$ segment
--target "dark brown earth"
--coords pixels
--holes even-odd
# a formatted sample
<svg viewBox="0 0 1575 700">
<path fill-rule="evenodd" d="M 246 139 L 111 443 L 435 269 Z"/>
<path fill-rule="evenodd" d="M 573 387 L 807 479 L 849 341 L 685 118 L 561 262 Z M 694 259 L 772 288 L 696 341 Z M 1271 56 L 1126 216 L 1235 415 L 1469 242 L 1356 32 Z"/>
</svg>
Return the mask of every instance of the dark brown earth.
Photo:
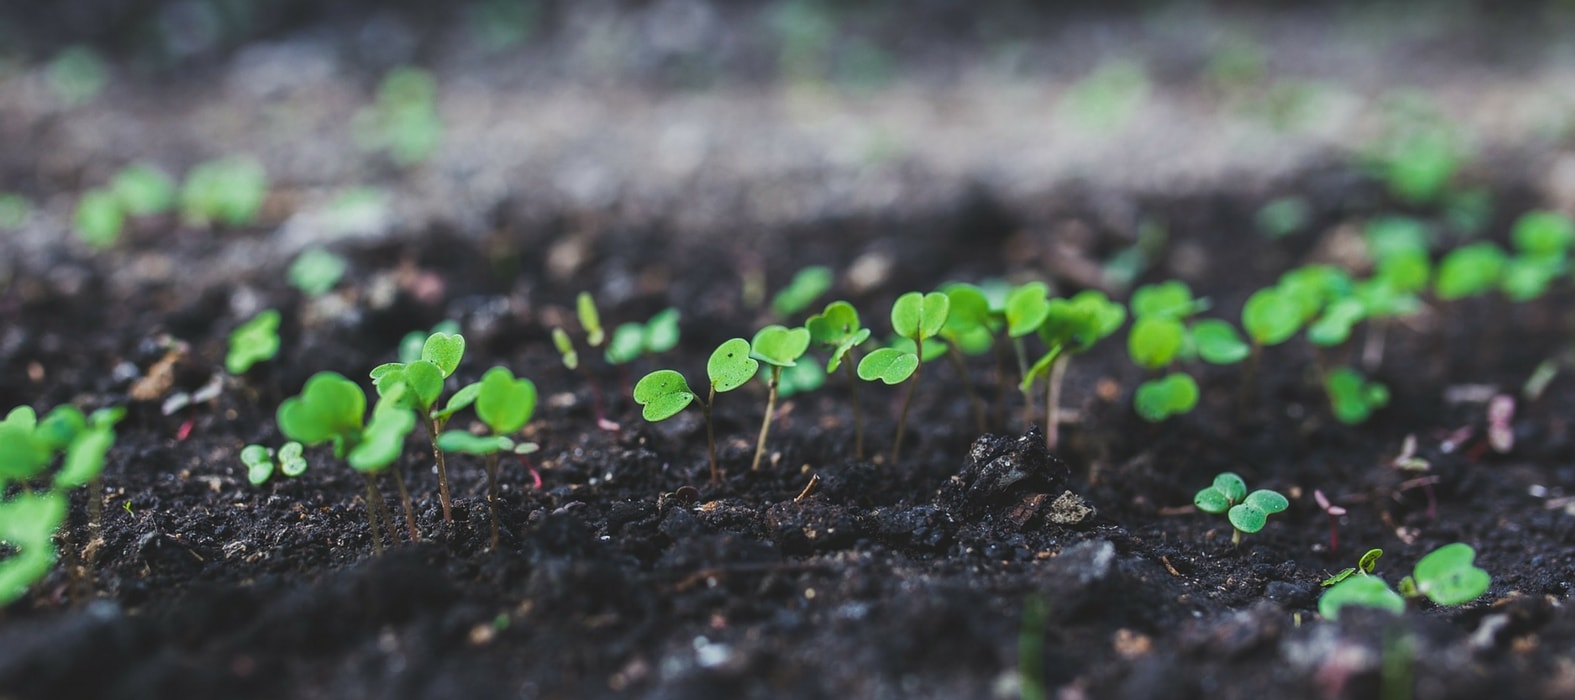
<svg viewBox="0 0 1575 700">
<path fill-rule="evenodd" d="M 1415 698 L 1575 696 L 1575 619 L 1566 604 L 1574 574 L 1574 393 L 1566 370 L 1538 400 L 1519 402 L 1512 453 L 1487 451 L 1481 385 L 1515 393 L 1539 362 L 1568 352 L 1570 289 L 1519 306 L 1497 298 L 1433 306 L 1413 325 L 1393 329 L 1378 379 L 1391 386 L 1393 403 L 1361 427 L 1335 423 L 1314 378 L 1315 355 L 1301 340 L 1268 350 L 1247 410 L 1239 410 L 1240 368 L 1197 368 L 1205 394 L 1195 414 L 1151 426 L 1131 411 L 1130 392 L 1146 376 L 1123 356 L 1124 332 L 1071 363 L 1064 404 L 1077 413 L 1054 456 L 1022 421 L 1018 394 L 994 390 L 995 362 L 981 357 L 967 370 L 999 417 L 979 436 L 958 374 L 943 363 L 925 367 L 899 465 L 886 461 L 901 393 L 878 385 L 860 386 L 873 461 L 852 458 L 851 405 L 842 379 L 780 405 L 763 469 L 748 469 L 765 393 L 760 385 L 721 398 L 716 419 L 726 480 L 708 484 L 703 424 L 696 410 L 659 425 L 643 423 L 627 389 L 644 371 L 671 366 L 696 379 L 716 344 L 778 320 L 741 303 L 742 271 L 758 265 L 773 290 L 809 263 L 832 266 L 839 281 L 824 299 L 848 298 L 881 335 L 894 297 L 954 280 L 1052 278 L 1066 294 L 1082 288 L 1072 271 L 1132 245 L 1131 219 L 1164 221 L 1169 244 L 1140 282 L 1181 278 L 1233 320 L 1247 295 L 1297 264 L 1324 259 L 1347 223 L 1403 208 L 1348 158 L 1307 163 L 1268 191 L 1221 186 L 1168 195 L 1068 183 L 1029 205 L 983 187 L 940 207 L 823 217 L 721 236 L 630 214 L 495 208 L 483 233 L 438 220 L 399 235 L 338 243 L 352 270 L 330 300 L 309 300 L 283 282 L 284 263 L 265 262 L 218 283 L 197 272 L 234 245 L 267 245 L 281 215 L 254 229 L 207 233 L 156 221 L 104 254 L 64 245 L 34 249 L 0 286 L 0 406 L 130 405 L 105 476 L 105 532 L 83 594 L 62 569 L 0 618 L 0 694 L 18 697 L 380 697 L 921 698 L 1018 697 L 1034 664 L 1057 697 L 1374 697 L 1406 638 Z M 391 358 L 401 335 L 454 318 L 469 341 L 460 384 L 501 363 L 536 382 L 544 399 L 529 429 L 540 488 L 522 463 L 504 469 L 501 546 L 491 550 L 480 463 L 455 456 L 456 523 L 444 526 L 428 458 L 415 434 L 402 461 L 424 539 L 373 556 L 361 478 L 318 448 L 304 477 L 250 487 L 237 454 L 247 442 L 280 443 L 273 410 L 320 369 L 357 377 Z M 1470 543 L 1494 582 L 1484 598 L 1456 609 L 1417 605 L 1401 617 L 1349 611 L 1337 624 L 1316 617 L 1319 581 L 1375 546 L 1386 550 L 1380 571 L 1393 581 L 1435 546 Z M 548 336 L 583 289 L 598 294 L 606 321 L 642 320 L 668 305 L 683 311 L 683 340 L 673 352 L 622 371 L 588 361 L 601 395 L 559 364 Z M 218 399 L 164 416 L 162 395 L 200 387 L 222 369 L 227 333 L 257 307 L 284 313 L 280 357 L 226 383 Z M 1192 512 L 1191 495 L 1222 469 L 1291 496 L 1292 508 L 1237 548 L 1223 519 Z M 1545 203 L 1545 191 L 1509 163 L 1470 172 L 1498 205 L 1486 235 L 1502 241 L 1515 214 Z M 1265 200 L 1285 193 L 1306 196 L 1314 211 L 1310 232 L 1274 241 L 1257 234 L 1252 217 Z M 1388 464 L 1412 434 L 1436 476 L 1436 510 Z M 159 399 L 134 401 L 130 393 L 167 355 L 167 337 L 188 343 Z M 1335 552 L 1314 488 L 1347 505 Z M 39 187 L 20 161 L 0 190 Z M 593 407 L 599 401 L 622 430 L 598 430 Z M 80 496 L 69 541 L 88 539 Z M 192 275 L 128 274 L 157 263 Z M 1472 436 L 1452 451 L 1442 443 L 1467 426 Z M 1044 653 L 1020 655 L 1038 637 Z"/>
</svg>

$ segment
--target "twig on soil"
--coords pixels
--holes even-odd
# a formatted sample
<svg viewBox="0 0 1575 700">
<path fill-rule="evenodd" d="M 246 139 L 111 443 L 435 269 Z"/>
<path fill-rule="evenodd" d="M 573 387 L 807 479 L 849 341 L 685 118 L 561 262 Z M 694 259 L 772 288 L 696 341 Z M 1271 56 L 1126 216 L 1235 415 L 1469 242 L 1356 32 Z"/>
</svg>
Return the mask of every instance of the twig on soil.
<svg viewBox="0 0 1575 700">
<path fill-rule="evenodd" d="M 793 500 L 794 504 L 801 502 L 812 494 L 818 487 L 821 481 L 818 474 L 814 474 L 803 489 Z"/>
</svg>

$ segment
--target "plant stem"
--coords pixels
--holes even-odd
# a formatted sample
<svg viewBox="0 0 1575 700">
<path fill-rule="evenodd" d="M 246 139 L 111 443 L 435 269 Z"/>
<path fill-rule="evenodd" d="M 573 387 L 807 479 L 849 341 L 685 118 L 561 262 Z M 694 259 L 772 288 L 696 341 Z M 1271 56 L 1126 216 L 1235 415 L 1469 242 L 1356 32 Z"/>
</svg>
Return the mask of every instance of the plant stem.
<svg viewBox="0 0 1575 700">
<path fill-rule="evenodd" d="M 443 452 L 438 446 L 437 442 L 438 436 L 443 426 L 439 421 L 428 416 L 423 421 L 431 442 L 439 481 L 440 501 L 445 524 L 452 524 L 450 489 L 446 473 L 446 460 Z"/>
<path fill-rule="evenodd" d="M 1256 375 L 1260 356 L 1262 352 L 1262 344 L 1255 340 L 1251 344 L 1249 355 L 1244 369 L 1238 404 L 1239 413 L 1244 417 L 1255 402 L 1254 400 Z"/>
<path fill-rule="evenodd" d="M 393 522 L 393 519 L 386 500 L 379 487 L 376 483 L 375 474 L 372 479 L 372 484 L 377 501 L 377 508 L 381 518 L 388 541 L 391 546 L 398 543 L 397 534 L 397 530 Z"/>
<path fill-rule="evenodd" d="M 1046 408 L 1047 414 L 1045 436 L 1047 449 L 1054 451 L 1058 445 L 1058 431 L 1060 419 L 1059 412 L 1062 385 L 1070 355 L 1063 354 L 1053 362 L 1050 376 L 1047 384 L 1046 397 Z"/>
<path fill-rule="evenodd" d="M 719 471 L 715 443 L 712 410 L 716 392 L 715 385 L 711 383 L 707 401 L 702 406 L 706 424 L 711 483 L 714 487 L 720 483 Z"/>
<path fill-rule="evenodd" d="M 397 467 L 390 470 L 394 479 L 404 511 L 411 542 L 419 542 L 421 539 L 414 516 L 412 503 L 402 475 Z"/>
<path fill-rule="evenodd" d="M 1373 373 L 1381 366 L 1385 348 L 1388 323 L 1387 319 L 1380 317 L 1372 320 L 1368 327 L 1361 357 L 1362 367 L 1369 373 Z"/>
<path fill-rule="evenodd" d="M 909 386 L 900 413 L 896 436 L 893 444 L 891 461 L 893 465 L 898 463 L 905 428 L 905 424 L 923 364 L 922 355 L 920 361 L 913 374 L 909 379 Z"/>
<path fill-rule="evenodd" d="M 363 472 L 367 487 L 367 501 L 366 505 L 369 527 L 369 533 L 373 541 L 375 551 L 378 556 L 382 555 L 384 551 L 384 543 L 380 532 L 375 504 L 378 499 L 378 493 L 372 475 L 368 472 Z"/>
<path fill-rule="evenodd" d="M 864 456 L 864 433 L 857 389 L 859 383 L 855 370 L 851 351 L 844 359 L 850 386 L 850 397 L 852 404 L 855 428 L 855 460 L 863 461 Z"/>
<path fill-rule="evenodd" d="M 1233 529 L 1233 535 L 1232 542 L 1233 546 L 1239 547 L 1241 540 L 1242 531 L 1238 529 Z"/>
<path fill-rule="evenodd" d="M 497 549 L 500 541 L 500 531 L 499 516 L 497 507 L 498 493 L 498 476 L 499 466 L 496 452 L 487 454 L 486 463 L 486 471 L 488 482 L 487 500 L 489 507 L 491 527 L 491 549 Z"/>
<path fill-rule="evenodd" d="M 982 435 L 986 432 L 986 422 L 982 403 L 972 384 L 967 367 L 961 353 L 955 345 L 951 345 L 948 350 L 947 355 L 961 379 L 962 384 L 969 399 L 971 411 L 975 419 L 977 432 Z"/>
<path fill-rule="evenodd" d="M 777 397 L 781 367 L 771 366 L 771 379 L 769 383 L 768 403 L 757 441 L 756 449 L 750 471 L 756 471 L 759 467 L 774 411 L 775 402 Z"/>
<path fill-rule="evenodd" d="M 1004 396 L 1008 395 L 1006 384 L 1007 380 L 1006 362 L 1004 346 L 998 342 L 994 342 L 996 365 L 995 369 L 997 389 L 994 416 L 994 424 L 998 426 L 1005 423 Z"/>
<path fill-rule="evenodd" d="M 89 573 L 94 569 L 97 552 L 101 545 L 102 533 L 102 512 L 103 482 L 101 473 L 91 478 L 88 487 L 89 535 L 85 548 L 88 555 L 84 563 Z"/>
<path fill-rule="evenodd" d="M 1017 360 L 1019 371 L 1019 376 L 1026 378 L 1028 374 L 1024 343 L 1021 338 L 1012 338 L 1012 344 Z M 1018 386 L 1024 400 L 1024 414 L 1023 421 L 1025 426 L 1033 424 L 1033 402 L 1030 383 L 1030 386 Z"/>
</svg>

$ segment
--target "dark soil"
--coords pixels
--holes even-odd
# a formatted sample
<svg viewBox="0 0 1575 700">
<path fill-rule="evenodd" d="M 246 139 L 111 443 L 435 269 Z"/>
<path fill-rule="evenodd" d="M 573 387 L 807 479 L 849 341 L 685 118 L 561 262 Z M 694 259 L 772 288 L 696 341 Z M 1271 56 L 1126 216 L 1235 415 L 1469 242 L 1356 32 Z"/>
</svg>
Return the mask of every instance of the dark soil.
<svg viewBox="0 0 1575 700">
<path fill-rule="evenodd" d="M 1360 427 L 1334 422 L 1315 378 L 1320 359 L 1301 340 L 1268 350 L 1255 383 L 1243 391 L 1240 368 L 1198 368 L 1204 396 L 1194 414 L 1153 426 L 1132 413 L 1131 390 L 1146 377 L 1124 357 L 1124 332 L 1071 363 L 1063 403 L 1075 413 L 1054 455 L 1022 420 L 1018 394 L 997 390 L 995 361 L 978 357 L 967 369 L 991 411 L 990 434 L 978 435 L 960 376 L 943 362 L 925 366 L 899 465 L 887 461 L 900 391 L 861 385 L 870 460 L 854 459 L 851 404 L 843 377 L 780 405 L 763 468 L 748 470 L 766 391 L 757 384 L 719 399 L 716 420 L 725 480 L 710 485 L 699 411 L 647 425 L 628 395 L 631 383 L 649 369 L 675 367 L 695 381 L 716 344 L 777 320 L 741 302 L 742 272 L 757 265 L 774 290 L 805 264 L 831 265 L 839 283 L 824 300 L 847 297 L 882 334 L 895 296 L 952 280 L 1039 277 L 1069 260 L 1105 260 L 1132 240 L 1103 216 L 1111 201 L 1169 227 L 1168 247 L 1140 281 L 1182 278 L 1232 320 L 1251 291 L 1330 251 L 1340 225 L 1396 206 L 1350 163 L 1310 167 L 1282 187 L 1313 203 L 1313 232 L 1277 241 L 1257 234 L 1252 217 L 1267 195 L 1233 190 L 1160 197 L 1070 186 L 1029 212 L 982 195 L 944 211 L 826 220 L 720 238 L 657 222 L 588 224 L 585 212 L 527 216 L 500 209 L 484 239 L 434 225 L 407 236 L 341 244 L 352 272 L 328 300 L 305 299 L 270 265 L 218 284 L 108 281 L 156 257 L 178 269 L 200 269 L 226 246 L 266 236 L 261 229 L 210 235 L 156 222 L 113 251 L 94 255 L 58 246 L 44 263 L 16 268 L 0 290 L 0 406 L 130 406 L 105 476 L 103 541 L 78 581 L 70 559 L 0 621 L 0 694 L 18 697 L 382 697 L 925 698 L 1018 697 L 1021 671 L 1041 666 L 1044 686 L 1060 697 L 1376 697 L 1385 664 L 1411 674 L 1416 698 L 1575 696 L 1575 616 L 1566 605 L 1574 575 L 1572 382 L 1562 373 L 1539 399 L 1518 404 L 1512 453 L 1487 450 L 1483 387 L 1515 393 L 1538 363 L 1568 348 L 1570 292 L 1518 306 L 1497 298 L 1431 307 L 1414 326 L 1392 328 L 1378 379 L 1391 386 L 1393 403 Z M 451 456 L 456 521 L 444 525 L 430 460 L 417 431 L 402 462 L 423 539 L 374 557 L 361 477 L 319 448 L 306 475 L 252 488 L 237 455 L 247 442 L 280 443 L 273 410 L 320 369 L 357 377 L 391 357 L 402 334 L 458 319 L 469 342 L 460 384 L 501 363 L 536 382 L 543 400 L 526 433 L 543 450 L 504 469 L 500 547 L 492 549 L 480 462 Z M 1495 580 L 1486 597 L 1456 609 L 1419 605 L 1400 617 L 1349 611 L 1337 624 L 1316 617 L 1319 582 L 1375 546 L 1386 551 L 1379 570 L 1392 582 L 1437 545 L 1466 541 Z M 586 354 L 591 382 L 561 367 L 548 336 L 582 289 L 596 293 L 613 325 L 672 306 L 683 311 L 683 342 L 670 354 L 619 371 Z M 227 333 L 254 309 L 271 307 L 284 313 L 280 357 L 224 384 L 218 398 L 165 416 L 159 407 L 169 392 L 196 390 L 222 369 Z M 1192 512 L 1191 495 L 1222 469 L 1291 496 L 1292 508 L 1235 548 L 1225 519 Z M 1502 239 L 1512 215 L 1539 203 L 1530 183 L 1497 174 L 1487 181 L 1501 212 L 1487 234 Z M 1432 466 L 1436 507 L 1389 464 L 1410 434 Z M 1335 550 L 1314 488 L 1347 506 Z M 547 252 L 568 246 L 584 253 L 571 270 L 554 269 Z M 855 261 L 884 261 L 886 274 L 851 282 Z M 69 542 L 90 540 L 79 496 Z M 145 400 L 132 395 L 167 369 L 169 384 Z M 597 429 L 596 404 L 622 429 Z"/>
</svg>

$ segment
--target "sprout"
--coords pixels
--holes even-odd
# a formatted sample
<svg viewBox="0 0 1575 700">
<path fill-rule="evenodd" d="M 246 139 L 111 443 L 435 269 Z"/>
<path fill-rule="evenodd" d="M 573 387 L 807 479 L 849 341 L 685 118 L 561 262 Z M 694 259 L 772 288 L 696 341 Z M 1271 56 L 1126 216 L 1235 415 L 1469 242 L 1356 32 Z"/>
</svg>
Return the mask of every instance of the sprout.
<svg viewBox="0 0 1575 700">
<path fill-rule="evenodd" d="M 271 478 L 276 469 L 288 477 L 295 477 L 305 472 L 309 465 L 303 456 L 303 447 L 300 442 L 289 441 L 276 452 L 264 445 L 250 444 L 244 447 L 239 456 L 241 461 L 247 468 L 247 479 L 253 486 L 261 486 Z"/>
<path fill-rule="evenodd" d="M 1199 357 L 1212 364 L 1234 364 L 1247 358 L 1250 353 L 1250 346 L 1242 340 L 1240 333 L 1229 322 L 1218 319 L 1207 319 L 1195 323 L 1191 329 L 1191 337 Z"/>
<path fill-rule="evenodd" d="M 1384 148 L 1377 155 L 1375 164 L 1379 175 L 1386 184 L 1391 194 L 1403 202 L 1414 205 L 1434 202 L 1446 191 L 1455 174 L 1461 167 L 1465 159 L 1463 148 L 1445 128 L 1429 124 L 1406 125 L 1400 133 L 1386 136 Z"/>
<path fill-rule="evenodd" d="M 173 207 L 176 196 L 176 187 L 174 182 L 166 173 L 154 166 L 138 163 L 122 169 L 111 182 L 110 190 L 126 213 L 135 216 L 145 216 L 166 213 Z"/>
<path fill-rule="evenodd" d="M 1402 614 L 1405 609 L 1405 599 L 1393 591 L 1383 579 L 1373 575 L 1360 575 L 1347 578 L 1335 584 L 1320 597 L 1318 606 L 1320 615 L 1331 620 L 1337 620 L 1341 609 L 1348 606 L 1357 606 L 1386 610 L 1394 614 Z"/>
<path fill-rule="evenodd" d="M 676 346 L 679 340 L 679 313 L 676 309 L 668 308 L 656 314 L 644 324 L 626 323 L 615 328 L 605 350 L 604 357 L 609 364 L 620 365 L 630 362 L 644 354 L 656 354 L 667 351 Z"/>
<path fill-rule="evenodd" d="M 1035 332 L 1049 314 L 1050 306 L 1048 286 L 1041 282 L 1031 282 L 1013 289 L 1006 300 L 1005 311 L 1008 335 L 1013 338 L 1019 338 Z"/>
<path fill-rule="evenodd" d="M 921 362 L 919 353 L 924 349 L 923 342 L 938 335 L 943 328 L 949 312 L 949 299 L 947 294 L 910 292 L 898 298 L 892 307 L 891 321 L 894 331 L 914 344 L 914 352 L 883 347 L 870 353 L 859 363 L 857 374 L 866 381 L 880 380 L 890 386 L 913 377 L 903 403 L 891 457 L 894 464 L 899 461 L 902 440 Z"/>
<path fill-rule="evenodd" d="M 225 362 L 226 369 L 230 374 L 237 375 L 243 374 L 258 362 L 271 360 L 277 355 L 280 343 L 277 331 L 280 320 L 279 311 L 272 309 L 267 309 L 245 323 L 237 327 L 229 336 L 229 349 Z"/>
<path fill-rule="evenodd" d="M 424 70 L 411 67 L 399 67 L 389 72 L 380 84 L 374 105 L 360 110 L 351 120 L 357 145 L 365 150 L 386 153 L 398 166 L 416 165 L 430 158 L 440 145 L 443 134 L 443 124 L 436 107 L 436 84 L 431 74 Z"/>
<path fill-rule="evenodd" d="M 721 344 L 711 355 L 707 365 L 709 392 L 707 398 L 701 402 L 707 428 L 708 452 L 712 485 L 720 483 L 720 474 L 717 463 L 712 412 L 716 394 L 731 391 L 747 383 L 758 372 L 759 362 L 750 356 L 751 344 L 743 338 L 733 338 Z M 636 384 L 633 391 L 633 399 L 643 407 L 642 415 L 645 420 L 655 422 L 669 419 L 698 399 L 681 374 L 673 370 L 663 369 L 649 373 Z"/>
<path fill-rule="evenodd" d="M 1502 250 L 1492 243 L 1482 242 L 1458 248 L 1446 255 L 1440 263 L 1433 291 L 1441 300 L 1448 301 L 1484 294 L 1498 284 L 1505 267 L 1507 259 Z"/>
<path fill-rule="evenodd" d="M 1418 561 L 1411 575 L 1400 581 L 1398 594 L 1373 572 L 1382 550 L 1373 549 L 1364 555 L 1357 569 L 1347 569 L 1323 583 L 1329 588 L 1319 600 L 1319 611 L 1326 619 L 1337 620 L 1341 608 L 1353 605 L 1387 610 L 1395 614 L 1404 613 L 1406 600 L 1425 597 L 1438 605 L 1452 606 L 1461 605 L 1480 597 L 1491 586 L 1491 575 L 1474 565 L 1475 551 L 1468 545 L 1458 542 L 1441 546 Z"/>
<path fill-rule="evenodd" d="M 1289 196 L 1272 200 L 1260 208 L 1255 215 L 1255 224 L 1258 231 L 1269 238 L 1283 238 L 1304 230 L 1311 219 L 1311 210 L 1305 199 L 1298 197 Z"/>
<path fill-rule="evenodd" d="M 579 357 L 572 340 L 566 331 L 560 327 L 554 327 L 551 334 L 554 345 L 559 353 L 564 366 L 571 371 L 576 370 L 579 366 Z"/>
<path fill-rule="evenodd" d="M 580 292 L 576 298 L 576 307 L 578 319 L 582 328 L 586 335 L 587 343 L 593 347 L 600 347 L 605 339 L 605 334 L 594 299 L 589 292 Z"/>
<path fill-rule="evenodd" d="M 530 442 L 515 442 L 509 435 L 522 429 L 533 416 L 538 396 L 534 383 L 524 378 L 516 378 L 506 367 L 492 367 L 476 385 L 474 404 L 476 414 L 492 431 L 489 437 L 480 437 L 464 431 L 447 431 L 437 438 L 436 443 L 441 449 L 485 456 L 485 465 L 488 482 L 487 498 L 491 519 L 491 548 L 499 546 L 500 532 L 497 502 L 499 494 L 498 475 L 498 453 L 507 452 L 522 455 L 535 452 L 539 446 Z"/>
<path fill-rule="evenodd" d="M 868 340 L 871 334 L 870 329 L 861 327 L 859 316 L 855 308 L 846 301 L 834 301 L 826 305 L 821 313 L 810 317 L 804 325 L 813 343 L 832 350 L 825 366 L 825 373 L 834 373 L 841 365 L 846 367 L 855 425 L 855 459 L 863 460 L 863 424 L 858 400 L 856 372 L 853 351 Z"/>
<path fill-rule="evenodd" d="M 1374 548 L 1367 550 L 1359 560 L 1357 567 L 1349 567 L 1321 582 L 1321 586 L 1325 588 L 1333 587 L 1358 573 L 1365 575 L 1372 575 L 1376 568 L 1376 563 L 1383 554 L 1381 549 Z M 1340 509 L 1342 515 L 1344 509 Z M 1314 492 L 1320 494 L 1322 492 Z"/>
<path fill-rule="evenodd" d="M 30 587 L 45 576 L 59 558 L 53 539 L 65 521 L 69 502 L 64 494 L 53 490 L 39 493 L 22 492 L 0 501 L 0 541 L 6 544 L 11 551 L 0 563 L 0 605 L 8 605 L 24 596 Z"/>
<path fill-rule="evenodd" d="M 1325 389 L 1330 401 L 1332 411 L 1336 418 L 1347 425 L 1361 424 L 1376 410 L 1387 404 L 1389 397 L 1388 387 L 1380 383 L 1366 380 L 1361 373 L 1350 367 L 1338 367 L 1329 371 L 1325 378 Z"/>
<path fill-rule="evenodd" d="M 1234 530 L 1232 543 L 1239 545 L 1243 533 L 1252 534 L 1260 531 L 1266 523 L 1267 516 L 1288 509 L 1289 501 L 1276 491 L 1262 489 L 1247 493 L 1244 481 L 1236 473 L 1224 472 L 1216 476 L 1212 485 L 1198 492 L 1193 503 L 1201 510 L 1208 513 L 1226 512 Z"/>
<path fill-rule="evenodd" d="M 1134 292 L 1130 304 L 1136 320 L 1128 336 L 1128 355 L 1136 364 L 1151 371 L 1165 370 L 1178 359 L 1199 356 L 1211 363 L 1224 364 L 1238 362 L 1251 351 L 1231 324 L 1218 319 L 1204 320 L 1189 328 L 1189 317 L 1210 307 L 1208 300 L 1194 297 L 1186 284 L 1178 280 L 1141 287 Z M 1134 408 L 1145 420 L 1156 422 L 1192 411 L 1199 397 L 1198 385 L 1188 373 L 1174 372 L 1162 378 L 1147 381 L 1139 386 L 1133 397 Z"/>
<path fill-rule="evenodd" d="M 1575 222 L 1565 215 L 1550 211 L 1534 211 L 1521 215 L 1514 224 L 1511 235 L 1515 247 L 1520 253 L 1536 256 L 1555 256 L 1562 257 L 1575 242 Z"/>
<path fill-rule="evenodd" d="M 1195 381 L 1188 373 L 1176 372 L 1159 379 L 1145 381 L 1139 386 L 1134 395 L 1134 408 L 1143 419 L 1150 422 L 1161 422 L 1174 415 L 1182 415 L 1188 413 L 1195 407 L 1199 397 L 1199 389 Z"/>
<path fill-rule="evenodd" d="M 1187 334 L 1185 326 L 1179 320 L 1165 316 L 1141 317 L 1136 320 L 1128 337 L 1128 352 L 1134 362 L 1145 369 L 1156 370 L 1170 365 L 1185 344 Z"/>
<path fill-rule="evenodd" d="M 1085 352 L 1098 342 L 1114 333 L 1126 321 L 1126 309 L 1121 305 L 1111 301 L 1100 291 L 1086 290 L 1068 299 L 1052 299 L 1046 317 L 1039 329 L 1039 335 L 1049 350 L 1027 372 L 1021 387 L 1027 397 L 1033 381 L 1048 370 L 1049 376 L 1046 385 L 1046 444 L 1049 449 L 1057 447 L 1061 388 L 1066 370 L 1072 355 Z"/>
<path fill-rule="evenodd" d="M 418 412 L 432 448 L 439 479 L 440 497 L 445 523 L 452 523 L 451 501 L 446 473 L 446 460 L 437 440 L 450 416 L 470 405 L 475 400 L 480 389 L 475 385 L 466 386 L 455 393 L 440 411 L 438 406 L 446 381 L 456 370 L 463 357 L 466 345 L 464 337 L 457 333 L 434 332 L 425 339 L 419 358 L 404 363 L 386 363 L 374 368 L 369 374 L 380 396 L 386 398 L 397 389 L 405 406 Z M 408 524 L 413 533 L 415 527 L 401 475 L 396 469 L 394 476 L 407 509 Z"/>
<path fill-rule="evenodd" d="M 1321 490 L 1314 489 L 1314 497 L 1316 502 L 1329 518 L 1330 551 L 1333 552 L 1338 550 L 1338 526 L 1339 518 L 1347 514 L 1347 510 L 1343 507 L 1333 504 Z"/>
<path fill-rule="evenodd" d="M 300 253 L 291 264 L 287 272 L 287 279 L 291 285 L 311 297 L 319 297 L 325 295 L 336 286 L 346 271 L 348 264 L 344 258 L 321 247 L 312 247 Z"/>
<path fill-rule="evenodd" d="M 231 227 L 247 226 L 254 222 L 267 195 L 268 183 L 266 172 L 260 163 L 253 158 L 237 156 L 210 161 L 198 165 L 189 172 L 180 194 L 182 219 L 190 226 L 206 227 L 218 222 Z"/>
<path fill-rule="evenodd" d="M 1302 324 L 1302 308 L 1278 288 L 1264 288 L 1252 294 L 1244 305 L 1242 316 L 1243 326 L 1255 349 L 1279 344 L 1291 338 Z"/>
<path fill-rule="evenodd" d="M 756 445 L 751 471 L 758 470 L 774 411 L 782 369 L 795 366 L 797 360 L 806 352 L 810 341 L 810 332 L 803 327 L 790 329 L 780 325 L 770 325 L 758 331 L 751 342 L 751 357 L 770 366 L 770 376 L 767 405 Z"/>
<path fill-rule="evenodd" d="M 112 247 L 119 239 L 125 220 L 125 214 L 113 193 L 102 189 L 94 189 L 84 193 L 75 210 L 73 228 L 81 239 L 93 248 L 102 250 Z"/>
<path fill-rule="evenodd" d="M 807 308 L 832 286 L 833 274 L 829 268 L 822 266 L 809 266 L 798 271 L 789 284 L 775 295 L 771 301 L 771 310 L 778 318 L 788 318 Z"/>
</svg>

